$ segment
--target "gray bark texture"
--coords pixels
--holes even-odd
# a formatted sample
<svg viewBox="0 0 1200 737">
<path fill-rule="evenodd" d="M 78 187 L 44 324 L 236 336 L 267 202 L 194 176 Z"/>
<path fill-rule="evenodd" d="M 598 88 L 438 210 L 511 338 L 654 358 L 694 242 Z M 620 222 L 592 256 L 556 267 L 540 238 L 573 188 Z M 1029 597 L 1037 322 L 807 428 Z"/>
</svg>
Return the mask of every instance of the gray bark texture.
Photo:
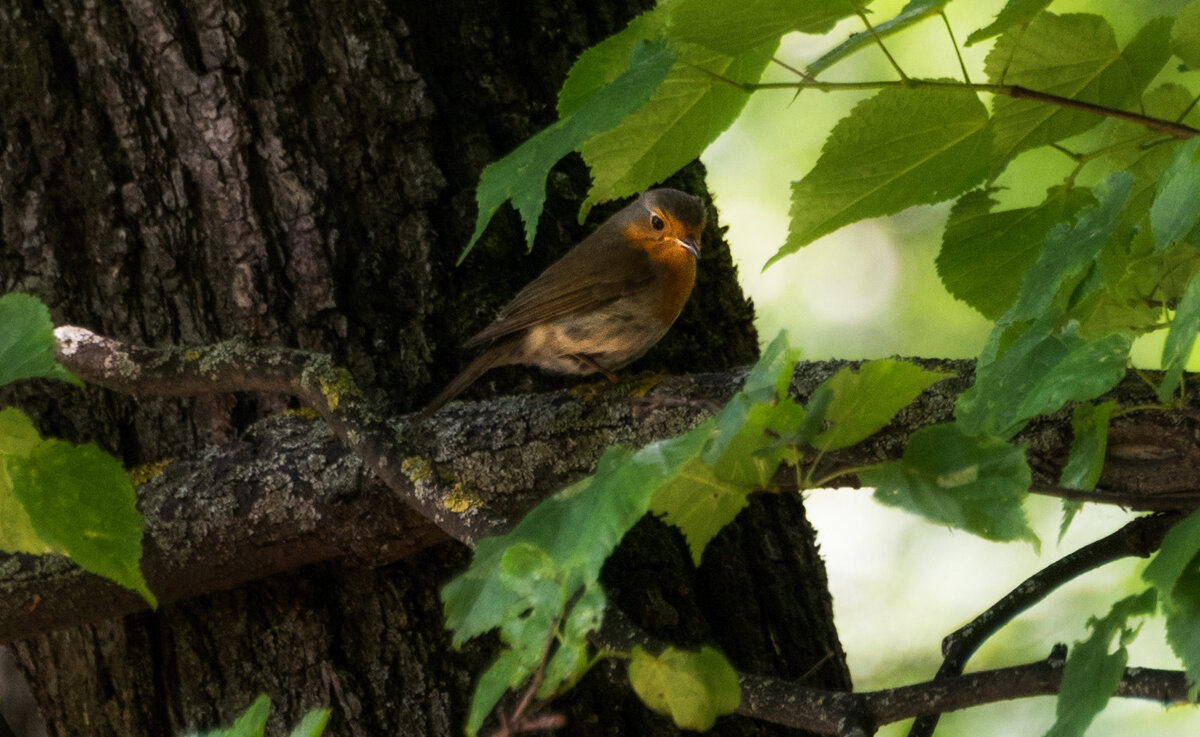
<svg viewBox="0 0 1200 737">
<path fill-rule="evenodd" d="M 462 268 L 452 267 L 474 224 L 473 187 L 481 169 L 554 119 L 554 94 L 577 54 L 650 5 L 647 0 L 480 2 L 283 2 L 277 0 L 0 0 L 0 291 L 29 291 L 48 304 L 56 322 L 77 324 L 138 345 L 199 345 L 238 335 L 254 342 L 331 353 L 386 413 L 419 408 L 470 356 L 457 349 L 463 339 L 489 321 L 498 306 L 620 204 L 600 208 L 584 226 L 574 220 L 588 180 L 576 158 L 561 165 L 547 183 L 549 197 L 533 254 L 525 255 L 520 222 L 503 210 Z M 33 416 L 44 434 L 97 443 L 131 466 L 179 458 L 160 480 L 146 511 L 197 535 L 208 522 L 242 515 L 251 532 L 263 519 L 255 505 L 259 489 L 295 480 L 269 475 L 282 461 L 300 481 L 289 487 L 294 538 L 261 541 L 271 565 L 229 573 L 229 561 L 258 548 L 252 533 L 226 551 L 225 569 L 171 571 L 186 596 L 155 611 L 93 621 L 88 600 L 45 602 L 48 612 L 76 609 L 75 625 L 47 622 L 47 630 L 12 644 L 52 736 L 160 737 L 228 723 L 264 691 L 275 703 L 269 734 L 282 735 L 308 708 L 330 704 L 335 709 L 326 735 L 459 735 L 473 679 L 488 664 L 494 645 L 486 640 L 453 651 L 441 623 L 438 588 L 467 563 L 468 550 L 441 541 L 335 454 L 329 436 L 292 427 L 282 437 L 254 423 L 287 407 L 288 397 L 250 393 L 141 401 L 92 387 L 84 390 L 28 382 L 3 393 Z M 645 521 L 611 562 L 606 577 L 614 599 L 641 625 L 660 637 L 685 644 L 716 639 L 739 669 L 796 678 L 824 659 L 811 685 L 848 688 L 822 567 L 802 507 L 795 497 L 756 500 L 697 571 L 676 534 Z M 715 218 L 706 239 L 699 285 L 671 334 L 634 368 L 709 372 L 752 361 L 757 350 L 750 303 L 742 296 Z M 598 669 L 562 705 L 570 719 L 562 735 L 668 735 L 678 732 L 647 711 L 612 670 Z M 337 495 L 378 495 L 381 514 L 360 522 L 372 552 L 327 547 L 314 554 L 312 523 L 359 526 L 359 521 L 338 516 Z M 473 395 L 563 385 L 521 369 L 497 371 L 473 389 Z M 793 733 L 740 718 L 722 719 L 717 733 L 746 736 Z M 599 449 L 573 448 L 568 431 L 554 454 L 585 470 Z M 16 579 L 46 563 L 17 556 L 0 559 L 0 571 Z M 672 185 L 702 194 L 703 172 L 697 163 L 671 180 Z M 202 503 L 219 483 L 232 491 L 230 508 L 214 509 Z"/>
</svg>

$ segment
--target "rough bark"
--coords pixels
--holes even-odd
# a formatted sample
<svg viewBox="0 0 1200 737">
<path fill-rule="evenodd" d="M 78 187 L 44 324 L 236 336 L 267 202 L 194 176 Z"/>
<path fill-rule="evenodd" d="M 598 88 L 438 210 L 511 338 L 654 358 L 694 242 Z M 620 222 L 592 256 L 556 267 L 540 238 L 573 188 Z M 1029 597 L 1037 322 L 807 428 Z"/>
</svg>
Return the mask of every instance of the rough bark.
<svg viewBox="0 0 1200 737">
<path fill-rule="evenodd" d="M 612 32 L 649 3 L 642 0 L 507 3 L 439 2 L 282 3 L 277 0 L 127 0 L 119 4 L 59 0 L 0 0 L 0 289 L 34 292 L 49 304 L 55 319 L 145 345 L 204 344 L 232 336 L 331 353 L 383 407 L 416 408 L 466 359 L 456 347 L 520 285 L 595 225 L 574 222 L 587 174 L 571 159 L 553 173 L 537 248 L 527 257 L 514 214 L 502 212 L 464 269 L 449 268 L 474 221 L 471 189 L 481 168 L 554 118 L 554 93 L 579 50 Z M 454 654 L 441 628 L 436 587 L 465 561 L 461 546 L 439 545 L 373 570 L 354 554 L 144 613 L 39 635 L 16 647 L 53 735 L 166 735 L 231 719 L 261 690 L 276 702 L 275 735 L 310 705 L 336 705 L 329 734 L 456 734 L 472 676 L 485 663 L 487 644 Z M 726 643 L 738 665 L 770 672 L 802 673 L 836 643 L 818 561 L 798 502 L 785 502 L 724 544 L 731 554 L 725 570 L 693 572 L 670 532 L 646 534 L 648 552 L 622 553 L 645 568 L 641 579 L 613 566 L 610 585 L 649 602 L 643 622 L 694 635 L 731 636 L 778 606 L 790 638 L 777 647 L 750 637 Z M 208 444 L 237 444 L 254 421 L 286 406 L 287 398 L 270 394 L 217 395 L 187 400 L 135 400 L 91 387 L 81 392 L 38 383 L 7 390 L 48 435 L 100 443 L 130 465 L 198 453 Z M 750 306 L 741 295 L 714 218 L 697 293 L 674 330 L 638 368 L 713 370 L 746 363 L 756 351 Z M 674 733 L 598 672 L 573 705 L 572 734 Z M 736 585 L 752 608 L 701 620 L 722 588 Z M 511 370 L 489 378 L 475 393 L 558 382 Z M 821 677 L 831 686 L 847 686 L 844 663 L 836 656 Z M 722 728 L 731 734 L 781 732 L 730 719 Z M 700 192 L 703 172 L 694 166 L 673 183 Z M 647 560 L 677 564 L 674 574 L 650 568 Z M 787 588 L 802 592 L 804 603 L 793 610 Z M 296 521 L 312 499 L 299 494 Z"/>
</svg>

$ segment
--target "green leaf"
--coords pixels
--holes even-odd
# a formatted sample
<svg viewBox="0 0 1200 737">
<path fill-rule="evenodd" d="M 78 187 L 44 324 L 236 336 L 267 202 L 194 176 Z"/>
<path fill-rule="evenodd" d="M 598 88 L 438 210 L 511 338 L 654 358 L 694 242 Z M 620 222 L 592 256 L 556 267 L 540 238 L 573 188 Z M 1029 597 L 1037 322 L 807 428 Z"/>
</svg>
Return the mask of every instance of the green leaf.
<svg viewBox="0 0 1200 737">
<path fill-rule="evenodd" d="M 725 526 L 733 521 L 748 502 L 748 496 L 755 488 L 723 480 L 717 477 L 709 465 L 697 459 L 686 465 L 675 479 L 658 490 L 652 499 L 651 511 L 663 517 L 665 521 L 679 528 L 685 537 L 694 564 L 699 565 L 706 546 Z"/>
<path fill-rule="evenodd" d="M 249 708 L 229 728 L 214 730 L 204 733 L 203 737 L 264 737 L 266 722 L 270 712 L 271 704 L 270 698 L 264 694 L 258 696 Z"/>
<path fill-rule="evenodd" d="M 468 737 L 475 737 L 484 721 L 507 691 L 518 689 L 533 672 L 522 663 L 521 654 L 513 650 L 504 650 L 481 676 L 476 684 L 465 729 Z"/>
<path fill-rule="evenodd" d="M 1191 70 L 1200 69 L 1200 0 L 1194 0 L 1185 6 L 1177 13 L 1172 31 L 1171 42 L 1171 49 Z"/>
<path fill-rule="evenodd" d="M 42 441 L 39 434 L 25 414 L 16 408 L 6 408 L 0 411 L 0 549 L 10 553 L 21 552 L 35 554 L 47 553 L 47 545 L 37 534 L 27 513 L 14 494 L 10 475 L 7 470 L 7 459 L 12 456 L 27 458 L 34 448 Z"/>
<path fill-rule="evenodd" d="M 1114 32 L 1105 19 L 1098 15 L 1076 14 L 1060 16 L 1041 12 L 1025 28 L 1013 29 L 998 40 L 986 59 L 985 70 L 991 83 L 1014 85 L 1104 106 L 1121 108 L 1133 98 L 1135 93 L 1133 73 L 1117 47 Z M 1011 159 L 1023 151 L 1062 140 L 1090 129 L 1104 120 L 1101 116 L 1086 111 L 997 94 L 993 103 L 994 148 L 992 158 L 992 175 L 998 174 Z"/>
<path fill-rule="evenodd" d="M 1200 511 L 1194 511 L 1167 532 L 1158 551 L 1143 572 L 1142 577 L 1157 589 L 1167 621 L 1168 642 L 1184 664 L 1190 685 L 1189 698 L 1194 700 L 1200 679 Z"/>
<path fill-rule="evenodd" d="M 854 34 L 807 66 L 805 72 L 811 76 L 815 76 L 839 61 L 866 47 L 877 45 L 876 36 L 883 38 L 940 13 L 949 0 L 911 0 L 896 16 L 886 21 L 873 25 L 875 34 L 865 30 Z"/>
<path fill-rule="evenodd" d="M 895 213 L 914 205 L 936 203 L 955 196 L 982 181 L 986 175 L 992 136 L 985 107 L 976 96 L 936 89 L 886 89 L 859 104 L 834 127 L 814 168 L 800 181 L 793 183 L 788 241 L 770 260 L 767 266 L 816 239 L 858 220 Z"/>
<path fill-rule="evenodd" d="M 741 391 L 733 397 L 716 417 L 717 432 L 701 456 L 718 478 L 753 490 L 767 485 L 786 453 L 785 449 L 776 446 L 772 438 L 792 435 L 804 420 L 804 410 L 785 394 L 799 354 L 788 346 L 786 331 L 781 331 L 751 370 Z"/>
<path fill-rule="evenodd" d="M 971 33 L 964 44 L 970 46 L 979 42 L 1003 33 L 1015 25 L 1025 25 L 1049 5 L 1053 0 L 1009 0 L 1005 6 L 992 23 Z"/>
<path fill-rule="evenodd" d="M 1008 349 L 998 358 L 988 364 L 978 363 L 975 385 L 959 396 L 954 416 L 967 432 L 1011 438 L 1033 417 L 1055 411 L 1069 401 L 1086 401 L 1096 398 L 1116 385 L 1124 376 L 1131 340 L 1128 334 L 1115 333 L 1092 341 L 1085 340 L 1076 334 L 1076 325 L 1070 324 L 1058 332 L 1053 328 L 1054 314 L 1049 315 L 1026 326 L 1012 326 L 1017 336 Z"/>
<path fill-rule="evenodd" d="M 117 461 L 94 445 L 77 445 L 55 440 L 45 440 L 30 451 L 28 456 L 9 456 L 8 467 L 15 496 L 27 513 L 37 536 L 52 548 L 69 556 L 84 569 L 106 577 L 141 594 L 153 608 L 157 600 L 148 588 L 139 567 L 144 520 L 136 507 L 136 496 L 127 474 Z"/>
<path fill-rule="evenodd" d="M 1184 294 L 1177 307 L 1164 345 L 1162 357 L 1163 378 L 1158 390 L 1159 401 L 1167 401 L 1175 392 L 1179 385 L 1183 370 L 1190 355 L 1198 333 L 1200 333 L 1200 272 L 1192 277 Z"/>
<path fill-rule="evenodd" d="M 1059 485 L 1066 488 L 1089 490 L 1094 489 L 1102 471 L 1106 453 L 1109 421 L 1117 406 L 1116 402 L 1110 400 L 1097 405 L 1079 404 L 1074 408 L 1072 422 L 1073 437 L 1067 463 L 1060 474 Z M 1072 519 L 1082 506 L 1080 502 L 1065 502 L 1064 507 L 1064 517 L 1060 529 L 1060 542 Z"/>
<path fill-rule="evenodd" d="M 996 437 L 967 435 L 957 424 L 940 424 L 923 428 L 912 435 L 901 460 L 886 462 L 860 474 L 864 485 L 876 487 L 875 498 L 884 504 L 905 509 L 936 523 L 958 528 L 987 539 L 1003 541 L 1024 540 L 1037 545 L 1037 537 L 1029 526 L 1022 505 L 1033 478 L 1023 450 Z"/>
<path fill-rule="evenodd" d="M 1105 392 L 1123 377 L 1131 339 L 1127 333 L 1112 333 L 1089 341 L 1078 334 L 1079 324 L 1071 321 L 1060 327 L 1061 314 L 1051 310 L 1051 303 L 1067 282 L 1091 267 L 1115 231 L 1132 183 L 1132 176 L 1119 171 L 1094 190 L 1100 203 L 1081 212 L 1072 226 L 1061 225 L 1050 231 L 1038 260 L 1025 272 L 1016 303 L 998 320 L 978 360 L 975 385 L 961 395 L 956 404 L 956 419 L 971 433 L 1012 437 L 1032 417 L 1059 409 L 1066 401 L 1087 401 Z"/>
<path fill-rule="evenodd" d="M 35 378 L 51 378 L 82 386 L 82 382 L 59 365 L 55 358 L 57 343 L 54 334 L 54 327 L 47 308 L 37 297 L 20 293 L 8 293 L 0 297 L 0 386 L 20 379 Z"/>
<path fill-rule="evenodd" d="M 290 733 L 290 737 L 321 737 L 327 725 L 331 713 L 331 709 L 326 708 L 324 709 L 315 709 L 307 712 L 295 729 Z"/>
<path fill-rule="evenodd" d="M 657 656 L 648 655 L 640 646 L 635 646 L 629 668 L 629 678 L 634 691 L 651 710 L 670 717 L 678 727 L 699 731 L 706 731 L 712 728 L 718 716 L 733 713 L 740 704 L 741 696 L 736 672 L 724 657 L 713 648 L 706 646 L 699 652 L 684 651 L 670 647 Z"/>
<path fill-rule="evenodd" d="M 1082 737 L 1096 715 L 1104 709 L 1123 676 L 1128 659 L 1127 647 L 1141 627 L 1130 627 L 1128 622 L 1131 618 L 1148 616 L 1154 613 L 1156 602 L 1155 589 L 1148 589 L 1141 594 L 1128 597 L 1115 603 L 1107 616 L 1099 620 L 1092 618 L 1087 622 L 1093 633 L 1086 640 L 1076 643 L 1070 651 L 1065 665 L 1056 708 L 1056 722 L 1044 737 Z M 1116 646 L 1110 653 L 1115 640 Z"/>
<path fill-rule="evenodd" d="M 986 190 L 975 190 L 962 196 L 952 210 L 943 234 L 942 247 L 937 259 L 938 273 L 949 292 L 993 320 L 1013 303 L 1018 293 L 1023 275 L 1037 258 L 1046 235 L 1058 223 L 1068 223 L 1084 207 L 1095 202 L 1089 190 L 1056 186 L 1048 190 L 1046 198 L 1036 206 L 996 212 L 990 211 L 995 204 Z"/>
<path fill-rule="evenodd" d="M 1189 141 L 1178 148 L 1173 159 L 1159 181 L 1156 197 L 1149 211 L 1155 247 L 1161 250 L 1187 235 L 1195 226 L 1200 216 L 1200 138 Z"/>
<path fill-rule="evenodd" d="M 1170 604 L 1166 609 L 1166 620 L 1167 640 L 1172 650 L 1183 663 L 1189 686 L 1188 699 L 1195 702 L 1200 691 L 1200 556 L 1197 556 L 1183 573 L 1175 585 Z"/>
<path fill-rule="evenodd" d="M 1135 90 L 1143 91 L 1163 68 L 1171 56 L 1170 40 L 1174 19 L 1168 16 L 1164 16 L 1150 20 L 1144 25 L 1122 51 L 1122 55 L 1130 67 L 1133 78 Z"/>
<path fill-rule="evenodd" d="M 1159 549 L 1143 572 L 1142 577 L 1157 588 L 1165 605 L 1169 605 L 1172 601 L 1176 586 L 1192 562 L 1200 552 L 1200 511 L 1194 511 L 1167 532 Z"/>
<path fill-rule="evenodd" d="M 584 213 L 596 203 L 638 193 L 668 177 L 699 156 L 738 116 L 749 98 L 747 93 L 714 75 L 733 80 L 753 82 L 758 80 L 778 45 L 777 37 L 736 56 L 728 56 L 694 45 L 681 45 L 674 49 L 679 58 L 650 98 L 617 125 L 599 129 L 578 148 L 592 171 L 593 183 L 583 207 Z"/>
<path fill-rule="evenodd" d="M 798 354 L 788 346 L 787 333 L 782 331 L 766 349 L 748 375 L 742 390 L 729 401 L 715 419 L 716 432 L 700 457 L 683 466 L 678 475 L 654 493 L 650 510 L 681 530 L 697 566 L 707 545 L 746 506 L 749 493 L 766 487 L 790 448 L 775 439 L 793 435 L 805 419 L 805 411 L 787 395 Z"/>
<path fill-rule="evenodd" d="M 563 634 L 546 667 L 542 685 L 536 694 L 539 699 L 547 700 L 575 685 L 589 667 L 591 654 L 588 639 L 589 634 L 598 631 L 602 623 L 607 601 L 602 586 L 595 585 L 586 589 L 570 609 L 561 628 Z"/>
<path fill-rule="evenodd" d="M 504 202 L 511 199 L 524 221 L 527 243 L 531 247 L 545 198 L 544 186 L 549 170 L 564 156 L 597 132 L 613 128 L 628 114 L 638 108 L 662 82 L 674 59 L 663 42 L 641 44 L 633 49 L 628 70 L 596 92 L 567 118 L 561 119 L 525 142 L 507 156 L 487 166 L 482 173 L 476 193 L 479 210 L 474 233 L 459 259 L 465 258 L 480 236 L 493 215 Z"/>
<path fill-rule="evenodd" d="M 887 425 L 895 414 L 908 405 L 925 389 L 942 380 L 949 378 L 950 374 L 926 370 L 907 362 L 888 359 L 867 362 L 856 371 L 848 367 L 842 369 L 824 383 L 832 390 L 832 396 L 825 412 L 825 429 L 818 433 L 811 443 L 823 452 L 852 446 L 872 435 Z"/>
<path fill-rule="evenodd" d="M 722 54 L 737 55 L 759 46 L 790 31 L 818 34 L 823 34 L 832 29 L 836 22 L 855 13 L 855 2 L 851 0 L 681 0 L 672 10 L 670 32 L 673 37 L 683 41 L 702 45 Z M 865 8 L 870 0 L 862 0 L 858 5 Z"/>
<path fill-rule="evenodd" d="M 1050 232 L 1036 262 L 1025 272 L 1016 303 L 1001 319 L 1002 324 L 1039 318 L 1047 312 L 1053 299 L 1067 280 L 1081 273 L 1093 263 L 1113 235 L 1128 197 L 1132 183 L 1132 176 L 1124 172 L 1116 172 L 1094 190 L 1099 204 L 1082 211 L 1072 225 L 1060 224 Z"/>
<path fill-rule="evenodd" d="M 664 3 L 651 10 L 637 16 L 621 31 L 585 50 L 571 67 L 558 95 L 557 110 L 560 118 L 566 119 L 575 113 L 602 88 L 611 83 L 630 67 L 634 49 L 640 42 L 653 40 L 663 35 L 666 29 L 668 4 Z"/>
</svg>

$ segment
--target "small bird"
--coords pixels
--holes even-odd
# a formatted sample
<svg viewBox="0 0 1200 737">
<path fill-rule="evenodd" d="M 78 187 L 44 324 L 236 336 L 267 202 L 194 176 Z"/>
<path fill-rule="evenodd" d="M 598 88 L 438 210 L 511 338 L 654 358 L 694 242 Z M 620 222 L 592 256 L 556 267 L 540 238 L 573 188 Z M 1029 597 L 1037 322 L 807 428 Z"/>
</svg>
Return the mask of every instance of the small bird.
<svg viewBox="0 0 1200 737">
<path fill-rule="evenodd" d="M 707 214 L 702 199 L 673 188 L 650 189 L 600 226 L 526 286 L 497 314 L 495 321 L 465 342 L 464 347 L 487 346 L 420 414 L 426 419 L 493 367 L 526 363 L 559 373 L 585 375 L 598 372 L 615 381 L 614 371 L 634 361 L 660 340 L 678 316 L 693 289 Z"/>
</svg>

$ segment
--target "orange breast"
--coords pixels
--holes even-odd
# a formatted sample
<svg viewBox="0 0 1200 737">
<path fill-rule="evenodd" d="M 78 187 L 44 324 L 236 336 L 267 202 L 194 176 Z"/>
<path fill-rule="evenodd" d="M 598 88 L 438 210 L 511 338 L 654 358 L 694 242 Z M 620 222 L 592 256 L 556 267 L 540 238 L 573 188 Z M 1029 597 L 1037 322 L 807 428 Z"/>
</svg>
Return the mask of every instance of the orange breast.
<svg viewBox="0 0 1200 737">
<path fill-rule="evenodd" d="M 661 265 L 664 270 L 663 294 L 656 315 L 664 324 L 670 324 L 676 319 L 689 297 L 694 286 L 696 274 L 696 262 L 690 253 L 673 241 L 655 243 L 648 251 L 652 261 Z"/>
</svg>

